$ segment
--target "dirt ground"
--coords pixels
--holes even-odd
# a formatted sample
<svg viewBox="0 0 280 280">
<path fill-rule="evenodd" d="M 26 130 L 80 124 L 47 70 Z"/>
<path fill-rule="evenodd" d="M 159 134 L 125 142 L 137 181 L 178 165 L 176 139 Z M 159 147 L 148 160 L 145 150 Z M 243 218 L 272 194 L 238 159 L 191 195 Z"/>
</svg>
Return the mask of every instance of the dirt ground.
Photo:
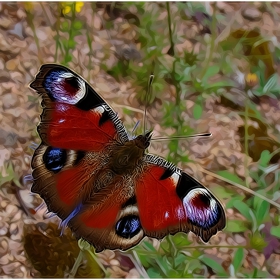
<svg viewBox="0 0 280 280">
<path fill-rule="evenodd" d="M 49 278 L 52 274 L 58 277 L 73 276 L 73 266 L 79 253 L 79 246 L 69 230 L 60 238 L 58 229 L 59 219 L 55 216 L 50 217 L 45 205 L 37 209 L 42 202 L 40 198 L 30 192 L 30 181 L 23 179 L 32 172 L 30 164 L 33 152 L 31 147 L 41 142 L 35 128 L 40 120 L 41 109 L 39 96 L 29 88 L 29 84 L 33 79 L 43 63 L 55 62 L 56 44 L 54 39 L 57 34 L 54 27 L 56 19 L 51 6 L 34 2 L 30 8 L 33 18 L 28 17 L 27 4 L 3 2 L 0 7 L 0 177 L 0 278 L 33 278 L 42 276 L 42 270 Z M 138 89 L 128 78 L 118 80 L 106 73 L 100 65 L 105 64 L 108 69 L 116 63 L 120 56 L 125 54 L 127 49 L 134 49 L 137 56 L 137 45 L 132 39 L 135 32 L 128 22 L 123 19 L 123 15 L 116 15 L 111 19 L 113 27 L 108 30 L 104 26 L 104 21 L 108 16 L 105 5 L 99 7 L 93 15 L 89 2 L 84 4 L 78 16 L 87 21 L 94 34 L 91 42 L 95 52 L 91 59 L 91 69 L 88 68 L 89 62 L 87 38 L 84 33 L 76 36 L 76 48 L 71 52 L 73 59 L 68 65 L 87 80 L 118 113 L 129 132 L 137 121 L 142 120 L 144 108 L 136 97 Z M 195 139 L 182 143 L 182 148 L 193 162 L 187 164 L 179 163 L 181 167 L 210 188 L 215 186 L 218 179 L 212 176 L 215 172 L 226 169 L 245 179 L 244 160 L 249 165 L 255 161 L 251 157 L 247 157 L 244 153 L 238 132 L 239 127 L 244 125 L 244 120 L 230 108 L 219 103 L 220 97 L 211 94 L 204 105 L 205 111 L 199 120 L 193 118 L 192 112 L 195 102 L 193 98 L 183 100 L 186 111 L 184 117 L 195 132 L 204 132 L 210 129 L 213 136 L 209 139 Z M 280 252 L 279 241 L 270 257 L 266 260 L 264 253 L 248 248 L 247 234 L 222 232 L 211 239 L 209 248 L 205 248 L 204 254 L 216 260 L 225 270 L 229 270 L 234 250 L 231 246 L 244 246 L 246 254 L 242 266 L 249 270 L 253 267 L 266 272 L 273 278 L 280 275 Z M 271 13 L 262 10 L 262 3 L 234 3 L 218 2 L 217 9 L 225 13 L 228 23 L 235 17 L 235 25 L 252 30 L 259 28 L 262 34 L 273 35 L 278 43 L 280 36 L 279 29 L 280 21 L 275 20 L 273 13 L 280 15 L 280 5 L 275 2 Z M 97 263 L 103 267 L 105 272 L 96 266 L 93 272 L 79 271 L 79 276 L 123 278 L 140 278 L 141 274 L 141 265 L 128 254 L 107 250 L 97 255 Z M 159 98 L 148 108 L 147 119 L 149 126 L 153 127 L 155 136 L 168 136 L 174 132 L 174 128 L 161 127 L 161 122 L 163 118 L 162 99 L 173 101 L 175 97 L 174 87 L 170 87 L 163 97 Z M 269 127 L 280 128 L 279 100 L 275 99 L 272 107 L 270 98 L 264 98 L 257 104 L 259 111 L 267 118 Z M 192 22 L 181 24 L 181 33 L 188 26 L 188 37 L 197 36 L 201 30 L 201 25 L 194 16 Z M 168 156 L 168 142 L 153 142 L 150 152 L 164 157 Z M 52 255 L 46 257 L 40 250 L 52 237 L 56 240 L 52 243 Z M 191 40 L 176 46 L 178 51 L 186 48 L 193 50 L 200 47 Z M 226 210 L 227 219 L 246 219 L 237 211 L 231 208 Z M 242 191 L 224 181 L 223 186 L 241 195 Z M 58 261 L 68 252 L 69 263 L 65 264 Z M 200 244 L 195 235 L 191 234 L 189 239 L 193 241 L 192 246 Z M 160 240 L 150 240 L 155 247 L 159 248 Z M 217 277 L 213 271 L 204 277 Z M 210 4 L 205 4 L 210 14 L 212 10 Z M 52 272 L 52 266 L 59 267 L 59 271 Z M 279 210 L 275 209 L 270 210 L 272 214 Z M 176 10 L 176 4 L 172 5 L 172 9 Z M 248 182 L 252 183 L 253 179 L 249 177 Z M 35 38 L 33 28 L 37 31 Z M 212 173 L 206 174 L 205 169 Z M 59 244 L 56 249 L 53 244 Z"/>
</svg>

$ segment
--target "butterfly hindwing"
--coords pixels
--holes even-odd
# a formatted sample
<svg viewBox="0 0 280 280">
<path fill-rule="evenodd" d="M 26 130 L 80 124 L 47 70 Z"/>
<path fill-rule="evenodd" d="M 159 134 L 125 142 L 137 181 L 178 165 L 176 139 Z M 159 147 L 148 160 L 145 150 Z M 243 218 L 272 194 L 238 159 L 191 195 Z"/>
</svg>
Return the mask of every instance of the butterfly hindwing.
<svg viewBox="0 0 280 280">
<path fill-rule="evenodd" d="M 225 216 L 223 208 L 219 202 L 210 191 L 192 177 L 161 158 L 153 155 L 145 155 L 144 172 L 136 183 L 135 189 L 141 224 L 147 236 L 161 238 L 170 233 L 175 233 L 181 231 L 187 232 L 191 231 L 200 236 L 203 241 L 207 242 L 212 236 L 225 227 Z"/>
<path fill-rule="evenodd" d="M 131 177 L 126 176 L 121 178 L 116 178 L 105 188 L 93 192 L 80 208 L 77 214 L 69 221 L 69 227 L 74 231 L 76 236 L 83 238 L 93 245 L 97 252 L 107 249 L 116 249 L 127 250 L 141 241 L 144 236 L 144 232 L 140 222 L 138 208 L 135 203 L 133 182 L 131 181 Z"/>
</svg>

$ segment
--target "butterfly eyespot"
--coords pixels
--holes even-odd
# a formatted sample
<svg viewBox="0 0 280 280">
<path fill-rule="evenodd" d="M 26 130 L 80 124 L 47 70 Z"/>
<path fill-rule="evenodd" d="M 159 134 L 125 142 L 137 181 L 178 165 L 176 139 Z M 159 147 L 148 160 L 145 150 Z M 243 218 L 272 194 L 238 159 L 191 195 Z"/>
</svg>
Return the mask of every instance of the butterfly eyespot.
<svg viewBox="0 0 280 280">
<path fill-rule="evenodd" d="M 185 197 L 183 201 L 184 208 L 188 218 L 194 225 L 207 229 L 213 227 L 218 221 L 221 215 L 219 207 L 216 201 L 211 197 L 206 189 L 197 188 L 190 191 Z"/>
<path fill-rule="evenodd" d="M 141 229 L 141 225 L 140 222 L 139 217 L 138 217 L 134 215 L 129 215 L 122 218 L 117 222 L 116 227 L 116 234 L 124 238 L 129 239 L 133 237 L 139 233 Z"/>
<path fill-rule="evenodd" d="M 46 168 L 49 170 L 54 172 L 55 173 L 59 172 L 63 167 L 65 164 L 67 159 L 67 155 L 66 150 L 61 149 L 52 147 L 48 147 L 45 152 L 43 156 L 43 160 Z"/>
<path fill-rule="evenodd" d="M 44 85 L 51 99 L 64 102 L 70 104 L 76 104 L 84 97 L 85 93 L 84 85 L 84 81 L 75 76 L 71 73 L 66 72 L 62 70 L 56 70 L 49 72 L 45 79 Z"/>
</svg>

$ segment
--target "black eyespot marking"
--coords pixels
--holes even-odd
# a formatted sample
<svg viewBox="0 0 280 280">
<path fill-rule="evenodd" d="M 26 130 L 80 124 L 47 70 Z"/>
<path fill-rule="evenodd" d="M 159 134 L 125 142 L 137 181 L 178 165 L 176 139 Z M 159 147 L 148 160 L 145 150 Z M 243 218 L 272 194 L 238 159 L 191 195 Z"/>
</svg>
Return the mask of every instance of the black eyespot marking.
<svg viewBox="0 0 280 280">
<path fill-rule="evenodd" d="M 136 196 L 133 196 L 127 200 L 123 205 L 122 203 L 122 209 L 130 205 L 135 205 L 137 203 L 136 198 Z"/>
<path fill-rule="evenodd" d="M 85 152 L 83 151 L 78 151 L 77 153 L 77 157 L 75 161 L 74 160 L 74 165 L 76 165 L 84 158 L 85 154 Z"/>
<path fill-rule="evenodd" d="M 105 110 L 102 114 L 102 115 L 99 121 L 99 126 L 101 127 L 106 121 L 110 120 L 110 116 L 109 112 Z"/>
<path fill-rule="evenodd" d="M 182 171 L 182 175 L 181 175 L 176 187 L 176 192 L 179 197 L 183 200 L 184 198 L 190 190 L 191 190 L 198 187 L 202 187 L 195 179 L 183 172 Z"/>
<path fill-rule="evenodd" d="M 66 150 L 61 149 L 52 147 L 48 147 L 45 152 L 43 156 L 43 160 L 46 168 L 49 170 L 54 172 L 55 173 L 59 172 L 63 167 L 65 164 L 67 159 L 67 155 Z"/>
<path fill-rule="evenodd" d="M 88 111 L 99 106 L 103 104 L 105 104 L 104 100 L 90 87 L 86 84 L 85 91 L 86 91 L 84 97 L 75 105 L 80 109 L 86 111 Z"/>
<path fill-rule="evenodd" d="M 164 180 L 172 176 L 174 172 L 175 171 L 169 168 L 167 168 L 164 172 L 160 178 L 160 180 Z"/>
<path fill-rule="evenodd" d="M 194 203 L 198 208 L 203 209 L 204 207 L 204 209 L 209 207 L 210 206 L 210 202 L 211 198 L 209 195 L 201 194 L 199 194 L 195 199 L 196 202 L 197 200 L 197 204 L 195 201 Z"/>
<path fill-rule="evenodd" d="M 139 217 L 138 217 L 134 215 L 130 215 L 122 218 L 117 222 L 116 227 L 116 234 L 124 238 L 128 239 L 132 238 L 140 232 L 141 228 Z"/>
<path fill-rule="evenodd" d="M 78 78 L 74 76 L 67 78 L 65 78 L 65 82 L 70 86 L 75 89 L 76 89 L 76 91 L 80 88 L 79 81 L 78 83 Z"/>
</svg>

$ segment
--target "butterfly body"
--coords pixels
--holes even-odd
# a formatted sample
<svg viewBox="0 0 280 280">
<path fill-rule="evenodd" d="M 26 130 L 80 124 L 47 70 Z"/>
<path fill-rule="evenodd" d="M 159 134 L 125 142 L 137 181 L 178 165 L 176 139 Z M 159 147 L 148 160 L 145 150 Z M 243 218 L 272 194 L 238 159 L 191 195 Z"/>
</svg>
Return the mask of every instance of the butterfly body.
<svg viewBox="0 0 280 280">
<path fill-rule="evenodd" d="M 198 235 L 206 242 L 215 234 L 225 226 L 225 216 L 223 208 L 217 199 L 201 184 L 192 177 L 164 159 L 157 156 L 146 153 L 146 149 L 150 145 L 151 135 L 150 131 L 136 137 L 130 137 L 117 115 L 103 99 L 79 76 L 68 68 L 58 65 L 51 64 L 42 66 L 35 79 L 30 86 L 42 95 L 43 110 L 38 130 L 42 142 L 35 152 L 32 161 L 34 183 L 31 190 L 41 196 L 45 201 L 49 210 L 55 213 L 62 219 L 62 223 L 69 226 L 78 238 L 82 237 L 90 243 L 99 251 L 106 249 L 117 249 L 126 250 L 137 244 L 146 236 L 154 237 L 159 239 L 169 234 L 173 234 L 179 231 L 187 232 L 191 231 Z"/>
</svg>

